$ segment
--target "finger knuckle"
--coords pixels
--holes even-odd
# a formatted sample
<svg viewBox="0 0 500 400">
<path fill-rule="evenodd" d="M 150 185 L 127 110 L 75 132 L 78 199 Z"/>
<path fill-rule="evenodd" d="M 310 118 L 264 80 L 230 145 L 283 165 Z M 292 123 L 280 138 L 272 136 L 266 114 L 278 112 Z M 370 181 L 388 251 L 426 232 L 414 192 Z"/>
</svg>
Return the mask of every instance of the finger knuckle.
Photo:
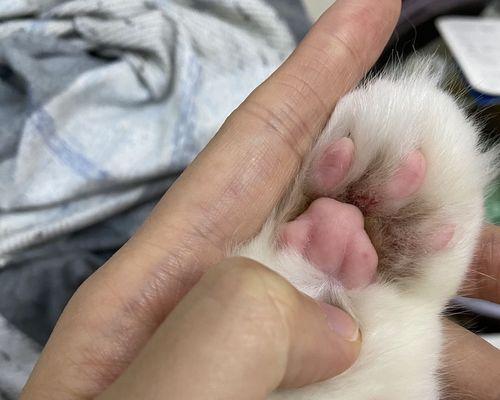
<svg viewBox="0 0 500 400">
<path fill-rule="evenodd" d="M 301 159 L 305 148 L 303 144 L 303 139 L 308 136 L 309 130 L 307 123 L 302 118 L 286 100 L 280 102 L 276 102 L 273 106 L 268 106 L 259 101 L 251 99 L 247 102 L 242 110 L 255 121 L 254 126 L 271 135 L 270 139 L 278 139 L 285 147 L 290 154 L 298 160 Z M 281 85 L 275 81 L 274 85 Z M 278 94 L 280 89 L 277 89 Z"/>
<path fill-rule="evenodd" d="M 282 277 L 261 264 L 253 260 L 242 258 L 230 258 L 216 267 L 217 282 L 225 290 L 233 290 L 236 288 L 239 294 L 245 296 L 249 294 L 248 298 L 257 303 L 259 307 L 265 306 L 267 314 L 272 315 L 274 320 L 285 324 L 287 329 L 297 309 L 300 301 L 298 291 L 288 282 Z"/>
</svg>

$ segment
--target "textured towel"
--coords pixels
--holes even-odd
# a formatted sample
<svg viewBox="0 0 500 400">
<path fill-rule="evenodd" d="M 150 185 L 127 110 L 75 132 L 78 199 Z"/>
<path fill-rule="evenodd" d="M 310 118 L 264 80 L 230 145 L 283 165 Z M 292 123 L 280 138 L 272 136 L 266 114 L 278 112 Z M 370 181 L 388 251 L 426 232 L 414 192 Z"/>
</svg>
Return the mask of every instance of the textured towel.
<svg viewBox="0 0 500 400">
<path fill-rule="evenodd" d="M 188 0 L 182 1 L 102 0 L 0 2 L 0 256 L 5 264 L 12 253 L 40 241 L 89 225 L 164 191 L 171 182 L 169 178 L 188 164 L 213 135 L 229 113 L 264 79 L 278 66 L 294 47 L 293 37 L 273 7 L 260 0 Z"/>
<path fill-rule="evenodd" d="M 288 27 L 297 39 L 303 36 L 309 25 L 299 0 L 166 1 L 94 0 L 72 1 L 50 0 L 0 1 L 0 257 L 5 267 L 0 275 L 0 400 L 16 399 L 41 349 L 32 339 L 43 345 L 66 302 L 81 282 L 85 279 L 126 241 L 147 216 L 158 199 L 179 173 L 213 135 L 224 119 L 254 87 L 267 77 L 294 47 Z"/>
<path fill-rule="evenodd" d="M 25 381 L 38 357 L 40 351 L 39 346 L 35 344 L 27 337 L 18 331 L 0 315 L 0 400 L 12 400 L 17 399 L 21 388 L 24 385 Z"/>
</svg>

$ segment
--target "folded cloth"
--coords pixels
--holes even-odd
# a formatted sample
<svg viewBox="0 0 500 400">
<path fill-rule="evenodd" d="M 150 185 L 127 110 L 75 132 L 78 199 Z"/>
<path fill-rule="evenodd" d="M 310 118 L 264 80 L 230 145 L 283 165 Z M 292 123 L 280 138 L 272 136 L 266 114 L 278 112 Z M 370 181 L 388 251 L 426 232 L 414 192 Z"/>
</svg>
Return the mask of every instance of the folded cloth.
<svg viewBox="0 0 500 400">
<path fill-rule="evenodd" d="M 175 173 L 185 167 L 214 134 L 229 113 L 264 79 L 278 66 L 294 47 L 294 41 L 287 26 L 272 7 L 260 0 L 187 0 L 181 1 L 105 0 L 0 2 L 0 258 L 5 265 L 14 253 L 31 245 L 94 223 L 140 202 L 166 189 Z"/>
<path fill-rule="evenodd" d="M 41 345 L 45 344 L 60 314 L 71 296 L 81 283 L 107 260 L 127 240 L 150 213 L 157 200 L 156 199 L 137 205 L 126 211 L 118 214 L 92 226 L 59 237 L 16 254 L 5 268 L 0 271 L 0 314 L 29 337 Z"/>
<path fill-rule="evenodd" d="M 17 330 L 11 325 L 0 315 L 0 400 L 13 400 L 18 398 L 20 390 L 24 383 L 38 357 L 39 351 L 39 346 L 34 343 L 27 337 Z"/>
<path fill-rule="evenodd" d="M 126 241 L 144 220 L 160 197 L 181 171 L 213 135 L 226 117 L 256 85 L 271 73 L 295 46 L 290 30 L 298 41 L 310 26 L 300 0 L 223 0 L 219 1 L 199 0 L 169 1 L 95 0 L 18 0 L 13 2 L 0 2 L 0 260 L 5 269 L 0 269 L 0 400 L 17 398 L 43 345 L 65 304 L 79 285 Z"/>
</svg>

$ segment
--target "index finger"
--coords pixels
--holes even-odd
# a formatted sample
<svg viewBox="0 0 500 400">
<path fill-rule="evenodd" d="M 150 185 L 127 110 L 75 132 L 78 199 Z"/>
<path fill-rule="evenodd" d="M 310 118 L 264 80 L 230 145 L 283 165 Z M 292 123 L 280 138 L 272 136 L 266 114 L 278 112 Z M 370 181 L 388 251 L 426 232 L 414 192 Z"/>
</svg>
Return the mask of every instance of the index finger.
<svg viewBox="0 0 500 400">
<path fill-rule="evenodd" d="M 221 260 L 231 243 L 244 241 L 256 232 L 289 185 L 314 137 L 319 134 L 339 98 L 354 86 L 376 60 L 390 36 L 399 14 L 400 0 L 338 0 L 322 17 L 290 58 L 231 115 L 214 139 L 166 194 L 142 228 L 112 259 L 80 288 L 67 307 L 47 345 L 24 393 L 24 398 L 78 399 L 93 397 L 110 384 L 127 366 L 164 318 L 207 268 Z"/>
<path fill-rule="evenodd" d="M 141 253 L 145 245 L 150 247 L 149 260 L 144 263 L 158 272 L 158 265 L 163 265 L 182 281 L 178 287 L 190 287 L 199 277 L 202 269 L 219 261 L 224 251 L 232 244 L 246 240 L 260 228 L 272 209 L 291 183 L 307 150 L 326 123 L 337 101 L 358 82 L 378 57 L 391 33 L 399 13 L 400 1 L 390 0 L 375 2 L 364 0 L 338 0 L 323 16 L 288 60 L 265 82 L 229 117 L 216 136 L 167 193 L 144 226 L 127 245 L 126 254 Z M 120 258 L 121 269 L 126 260 Z M 185 267 L 196 264 L 191 270 Z M 198 254 L 203 254 L 203 260 L 199 259 Z"/>
</svg>

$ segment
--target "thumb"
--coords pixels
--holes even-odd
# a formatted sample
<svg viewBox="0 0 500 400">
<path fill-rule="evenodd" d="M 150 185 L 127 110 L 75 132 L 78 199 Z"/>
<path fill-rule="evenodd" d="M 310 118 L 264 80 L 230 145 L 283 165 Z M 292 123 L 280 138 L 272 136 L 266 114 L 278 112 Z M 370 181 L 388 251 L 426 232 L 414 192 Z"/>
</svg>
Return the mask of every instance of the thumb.
<svg viewBox="0 0 500 400">
<path fill-rule="evenodd" d="M 186 399 L 262 399 L 277 388 L 299 387 L 336 376 L 351 366 L 357 357 L 360 347 L 358 328 L 351 318 L 338 308 L 319 303 L 300 293 L 284 279 L 258 263 L 244 258 L 231 258 L 210 269 L 167 318 L 137 358 L 124 373 L 99 399 L 152 399 L 163 398 Z"/>
</svg>

